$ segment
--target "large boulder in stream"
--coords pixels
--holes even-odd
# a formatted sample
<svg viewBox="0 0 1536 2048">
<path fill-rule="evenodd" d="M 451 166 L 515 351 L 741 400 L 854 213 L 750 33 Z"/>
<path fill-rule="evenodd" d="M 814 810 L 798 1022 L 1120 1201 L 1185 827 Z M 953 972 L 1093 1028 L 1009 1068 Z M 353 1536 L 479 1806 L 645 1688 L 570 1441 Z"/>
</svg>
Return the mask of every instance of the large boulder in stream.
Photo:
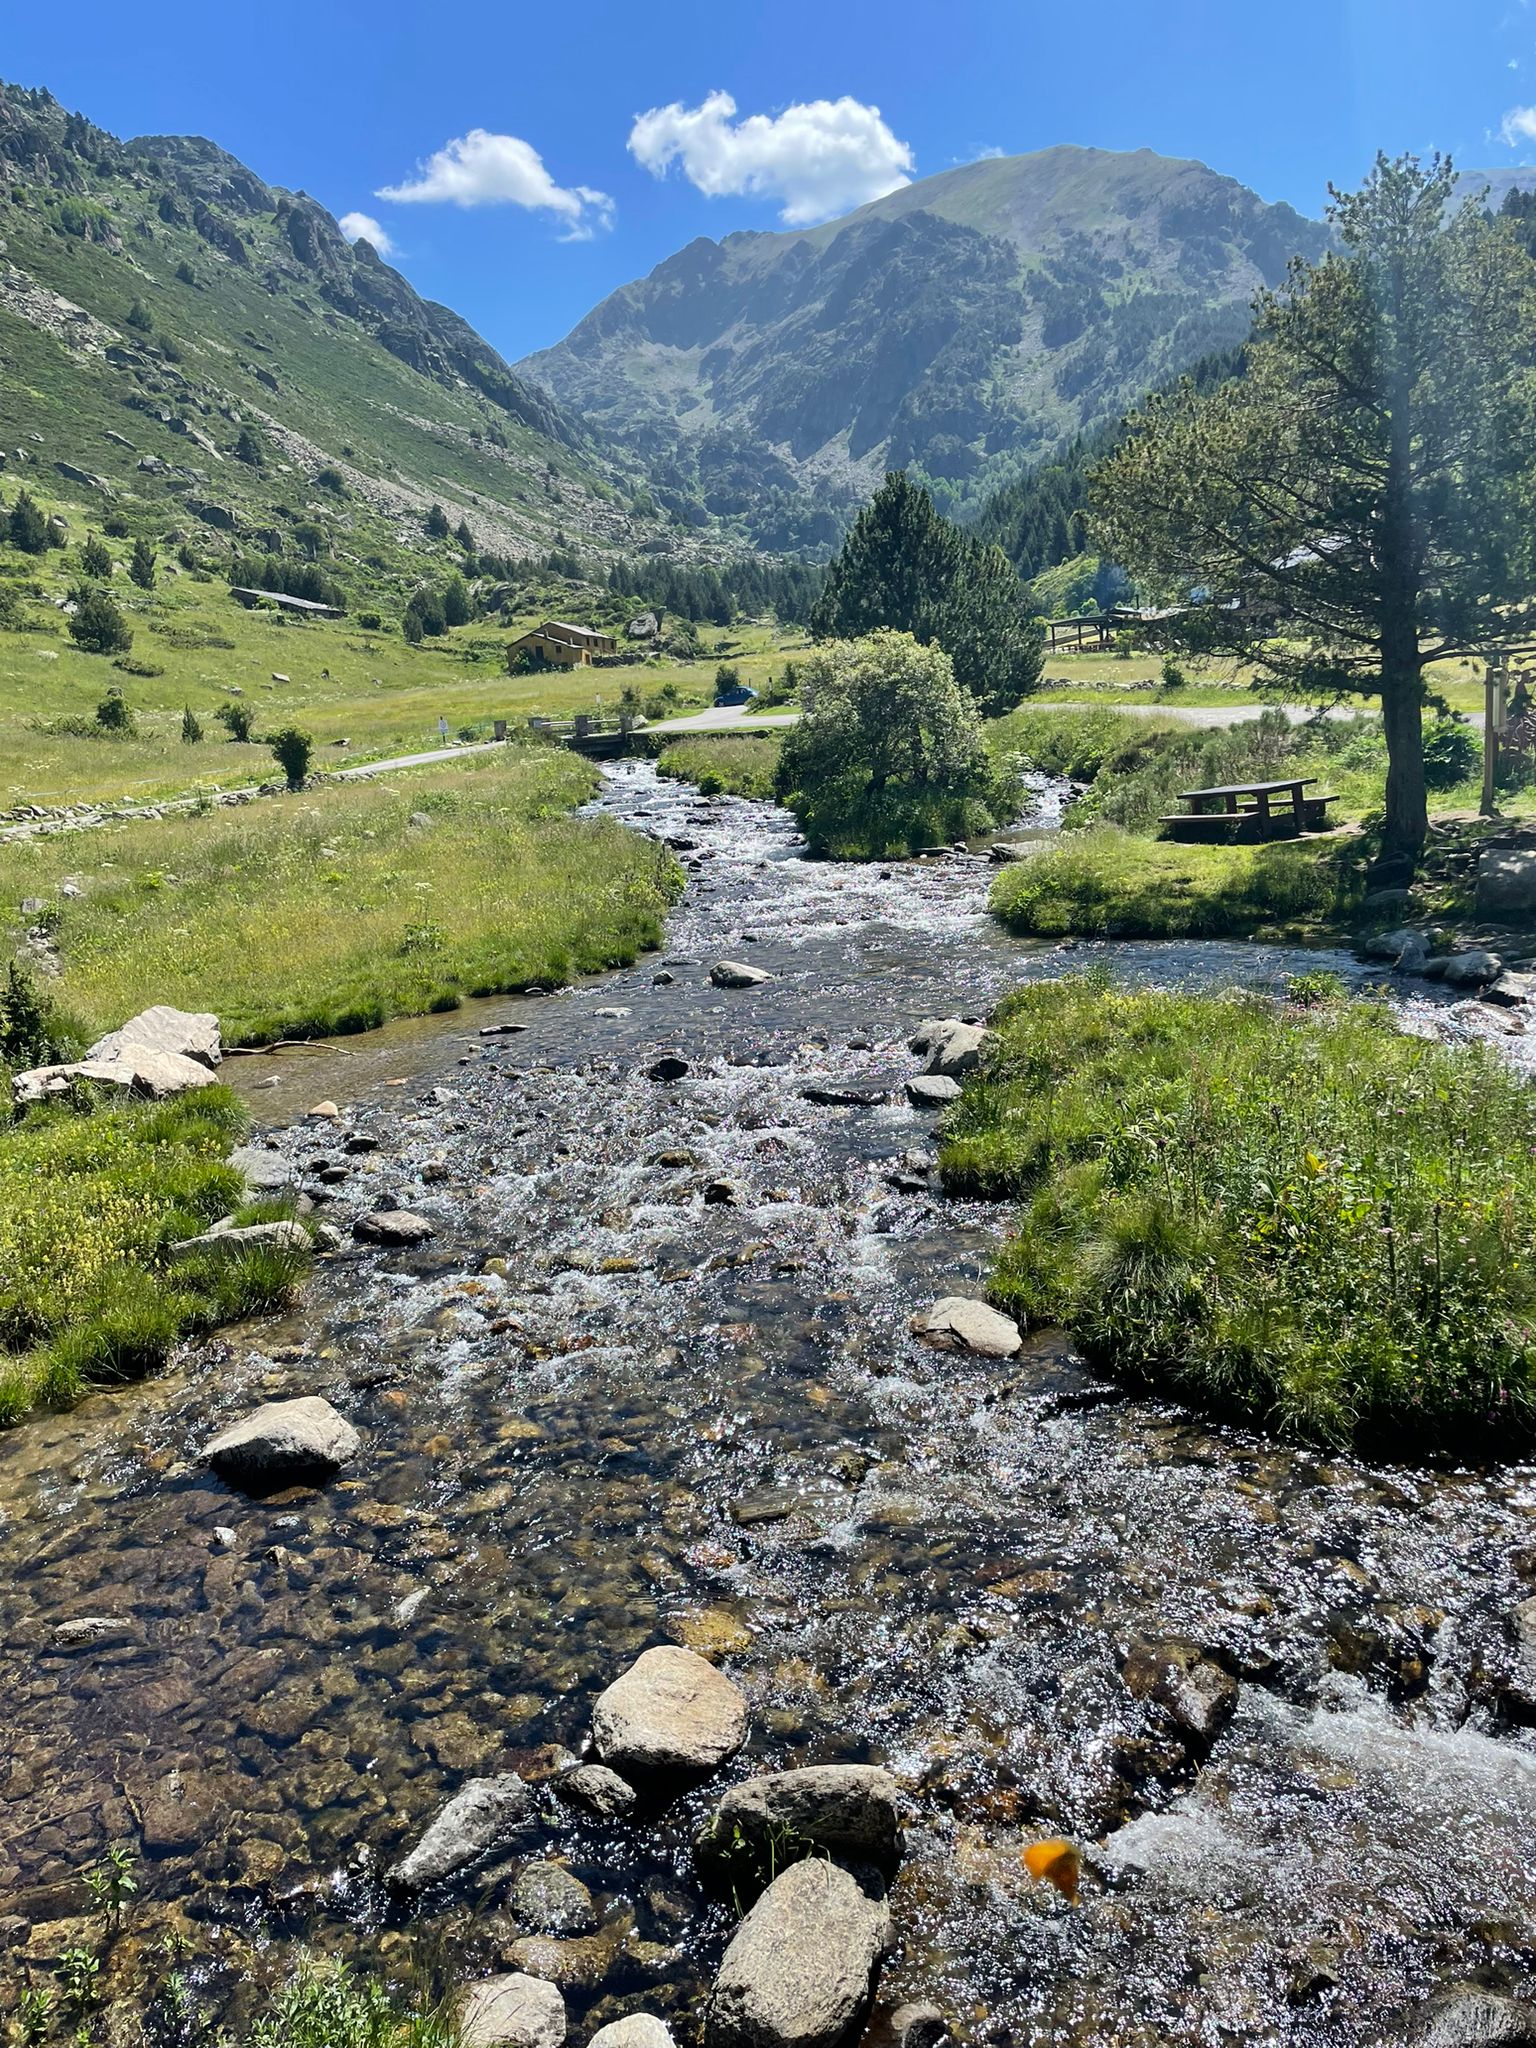
<svg viewBox="0 0 1536 2048">
<path fill-rule="evenodd" d="M 587 2048 L 674 2048 L 674 2039 L 669 2029 L 660 2019 L 648 2014 L 634 2014 L 602 2026 L 591 2037 Z"/>
<path fill-rule="evenodd" d="M 221 1477 L 245 1488 L 269 1489 L 304 1480 L 329 1477 L 358 1454 L 362 1442 L 356 1430 L 321 1396 L 311 1396 L 265 1404 L 223 1431 L 208 1444 L 205 1455 Z"/>
<path fill-rule="evenodd" d="M 457 2034 L 458 2048 L 561 2048 L 566 2036 L 565 2002 L 556 1986 L 518 1971 L 483 1980 L 469 1987 L 460 2012 Z"/>
<path fill-rule="evenodd" d="M 513 1773 L 469 1781 L 436 1815 L 415 1847 L 388 1871 L 388 1881 L 395 1890 L 406 1894 L 418 1892 L 476 1863 L 486 1855 L 511 1843 L 531 1816 L 531 1797 L 527 1784 Z"/>
<path fill-rule="evenodd" d="M 718 1767 L 742 1747 L 749 1727 L 746 1697 L 732 1681 L 697 1653 L 672 1644 L 650 1648 L 601 1694 L 594 1707 L 592 1725 L 595 1746 L 604 1763 L 626 1774 L 702 1775 Z"/>
<path fill-rule="evenodd" d="M 881 1959 L 891 1944 L 891 1917 L 877 1880 L 861 1879 L 834 1862 L 816 1858 L 791 1864 L 766 1890 L 741 1923 L 725 1953 L 705 2013 L 706 2048 L 838 2048 L 853 2036 L 868 2009 Z"/>
<path fill-rule="evenodd" d="M 901 1842 L 897 1784 L 888 1772 L 879 1766 L 843 1764 L 808 1767 L 760 1776 L 728 1789 L 696 1844 L 701 1861 L 708 1866 L 723 1844 L 734 1843 L 738 1834 L 756 1848 L 775 1845 L 779 1860 L 820 1851 L 892 1872 L 900 1858 Z"/>
<path fill-rule="evenodd" d="M 767 983 L 774 978 L 771 973 L 742 962 L 723 960 L 711 966 L 709 977 L 714 986 L 725 989 L 743 989 Z"/>
<path fill-rule="evenodd" d="M 1022 1337 L 1017 1323 L 982 1301 L 967 1297 L 944 1297 L 912 1318 L 911 1329 L 937 1349 L 970 1352 L 983 1357 L 1010 1358 L 1021 1349 Z"/>
</svg>

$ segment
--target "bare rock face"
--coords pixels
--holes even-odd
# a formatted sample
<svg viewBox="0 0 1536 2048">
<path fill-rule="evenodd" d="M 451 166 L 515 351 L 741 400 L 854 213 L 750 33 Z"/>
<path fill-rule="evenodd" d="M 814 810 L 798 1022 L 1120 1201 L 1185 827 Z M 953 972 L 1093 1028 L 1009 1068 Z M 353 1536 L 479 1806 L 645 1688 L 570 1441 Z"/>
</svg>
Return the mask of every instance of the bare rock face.
<svg viewBox="0 0 1536 2048">
<path fill-rule="evenodd" d="M 512 1841 L 531 1813 L 531 1800 L 527 1784 L 513 1773 L 469 1781 L 433 1818 L 418 1844 L 388 1872 L 389 1883 L 400 1892 L 415 1893 L 479 1861 L 482 1857 Z"/>
<path fill-rule="evenodd" d="M 303 1479 L 330 1476 L 356 1455 L 362 1444 L 356 1430 L 323 1397 L 309 1396 L 266 1404 L 219 1434 L 207 1445 L 206 1456 L 221 1476 L 239 1485 L 271 1487 Z"/>
<path fill-rule="evenodd" d="M 682 1647 L 666 1645 L 649 1649 L 598 1698 L 593 1711 L 593 1735 L 603 1762 L 628 1775 L 639 1773 L 704 1774 L 738 1752 L 747 1735 L 748 1705 L 739 1688 L 705 1659 Z"/>
<path fill-rule="evenodd" d="M 708 1863 L 715 1843 L 732 1840 L 737 1829 L 750 1843 L 765 1846 L 771 1841 L 779 1845 L 779 1860 L 820 1850 L 851 1861 L 871 1863 L 888 1872 L 894 1869 L 902 1852 L 897 1783 L 884 1768 L 870 1765 L 826 1765 L 765 1775 L 730 1788 L 698 1843 L 701 1858 Z"/>
<path fill-rule="evenodd" d="M 471 1985 L 461 2010 L 458 2037 L 460 2048 L 561 2048 L 567 2034 L 564 2001 L 556 1986 L 516 1971 Z"/>
<path fill-rule="evenodd" d="M 1020 1350 L 1023 1338 L 1016 1322 L 981 1301 L 966 1297 L 944 1297 L 912 1318 L 912 1331 L 938 1349 L 967 1351 L 986 1357 L 1009 1358 Z"/>
<path fill-rule="evenodd" d="M 885 1901 L 843 1867 L 818 1857 L 791 1865 L 767 1889 L 741 1923 L 724 1955 L 705 2014 L 706 2048 L 839 2048 L 854 2035 L 869 2005 L 880 1961 L 891 1942 L 891 1918 Z"/>
<path fill-rule="evenodd" d="M 210 1069 L 218 1068 L 223 1057 L 218 1017 L 212 1013 L 189 1013 L 159 1004 L 137 1015 L 119 1029 L 103 1037 L 88 1049 L 86 1058 L 116 1060 L 142 1051 L 190 1059 Z"/>
</svg>

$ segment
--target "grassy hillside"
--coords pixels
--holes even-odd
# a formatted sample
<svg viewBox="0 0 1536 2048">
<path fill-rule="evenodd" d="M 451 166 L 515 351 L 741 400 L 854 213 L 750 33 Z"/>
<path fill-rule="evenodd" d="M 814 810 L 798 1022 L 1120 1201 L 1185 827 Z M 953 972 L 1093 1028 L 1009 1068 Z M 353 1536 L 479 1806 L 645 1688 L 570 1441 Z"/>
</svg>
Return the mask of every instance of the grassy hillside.
<svg viewBox="0 0 1536 2048">
<path fill-rule="evenodd" d="M 323 554 L 346 586 L 406 581 L 433 557 L 421 527 L 434 501 L 470 527 L 479 548 L 518 557 L 567 542 L 611 554 L 654 533 L 632 464 L 601 455 L 569 415 L 517 376 L 457 315 L 424 301 L 363 242 L 350 247 L 327 212 L 306 197 L 269 186 L 207 141 L 160 137 L 124 144 L 40 94 L 0 84 L 0 444 L 8 470 L 159 524 L 188 526 L 214 547 Z"/>
</svg>

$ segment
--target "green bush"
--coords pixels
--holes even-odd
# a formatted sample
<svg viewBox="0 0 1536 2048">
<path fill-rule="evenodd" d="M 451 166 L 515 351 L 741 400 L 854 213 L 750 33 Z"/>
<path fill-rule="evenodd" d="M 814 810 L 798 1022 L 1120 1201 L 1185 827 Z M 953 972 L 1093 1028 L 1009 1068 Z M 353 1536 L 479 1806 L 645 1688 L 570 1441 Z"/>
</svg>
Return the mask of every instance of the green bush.
<svg viewBox="0 0 1536 2048">
<path fill-rule="evenodd" d="M 98 587 L 93 586 L 76 597 L 75 608 L 69 622 L 69 634 L 84 651 L 104 655 L 127 653 L 133 644 L 133 635 L 122 613 L 108 594 Z"/>
<path fill-rule="evenodd" d="M 214 715 L 227 729 L 233 742 L 250 743 L 253 737 L 255 714 L 252 707 L 238 700 L 226 702 L 217 707 Z"/>
<path fill-rule="evenodd" d="M 1199 996 L 1112 990 L 1088 976 L 1022 990 L 998 1012 L 998 1051 L 946 1121 L 940 1167 L 951 1190 L 1027 1205 L 992 1277 L 992 1298 L 1029 1324 L 1061 1324 L 1094 1360 L 1186 1400 L 1324 1444 L 1522 1455 L 1536 1428 L 1536 1089 L 1481 1047 L 1450 1047 L 1398 1032 L 1387 1010 L 1309 990 L 1306 1009 L 1251 995 Z"/>
<path fill-rule="evenodd" d="M 667 747 L 656 763 L 661 775 L 693 782 L 704 795 L 728 794 L 765 800 L 772 798 L 781 742 L 776 737 L 727 735 L 676 741 Z"/>
<path fill-rule="evenodd" d="M 1461 719 L 1442 716 L 1434 720 L 1425 731 L 1423 744 L 1425 779 L 1428 790 L 1439 792 L 1453 788 L 1479 774 L 1482 766 L 1482 747 L 1474 730 Z"/>
<path fill-rule="evenodd" d="M 295 725 L 288 725 L 273 734 L 269 742 L 271 751 L 284 771 L 289 790 L 302 790 L 308 774 L 313 747 L 312 733 Z"/>
<path fill-rule="evenodd" d="M 181 726 L 181 739 L 183 743 L 192 744 L 200 743 L 204 737 L 204 728 L 190 705 L 184 708 Z"/>
<path fill-rule="evenodd" d="M 134 737 L 138 728 L 133 712 L 120 690 L 114 689 L 96 706 L 95 721 L 102 732 L 119 737 Z"/>
<path fill-rule="evenodd" d="M 251 2030 L 249 2048 L 454 2048 L 459 2035 L 450 2006 L 419 1993 L 405 1998 L 391 1993 L 377 1978 L 357 1974 L 342 1962 L 308 1955 Z"/>
</svg>

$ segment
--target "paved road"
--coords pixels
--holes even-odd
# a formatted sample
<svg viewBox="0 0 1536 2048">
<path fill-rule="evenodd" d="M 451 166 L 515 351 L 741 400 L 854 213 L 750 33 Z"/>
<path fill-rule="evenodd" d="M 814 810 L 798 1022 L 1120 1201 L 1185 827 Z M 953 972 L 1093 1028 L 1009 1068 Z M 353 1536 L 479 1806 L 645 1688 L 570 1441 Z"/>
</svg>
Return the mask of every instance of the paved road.
<svg viewBox="0 0 1536 2048">
<path fill-rule="evenodd" d="M 753 711 L 750 706 L 713 707 L 703 712 L 650 723 L 643 729 L 648 732 L 679 732 L 748 730 L 786 726 L 796 722 L 800 714 L 795 710 L 772 712 Z"/>
<path fill-rule="evenodd" d="M 493 750 L 504 745 L 502 741 L 494 741 L 465 744 L 416 753 L 405 756 L 361 763 L 356 765 L 329 771 L 334 779 L 363 777 L 391 770 L 429 764 Z"/>
</svg>

